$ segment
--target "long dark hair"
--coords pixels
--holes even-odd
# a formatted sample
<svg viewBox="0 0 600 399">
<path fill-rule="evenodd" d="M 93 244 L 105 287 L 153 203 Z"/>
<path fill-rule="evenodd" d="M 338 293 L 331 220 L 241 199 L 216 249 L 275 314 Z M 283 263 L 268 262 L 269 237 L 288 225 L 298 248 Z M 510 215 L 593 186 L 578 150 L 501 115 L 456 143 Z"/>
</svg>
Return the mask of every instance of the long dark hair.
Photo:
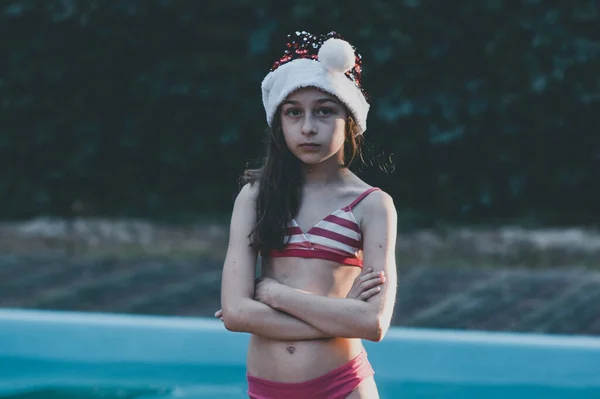
<svg viewBox="0 0 600 399">
<path fill-rule="evenodd" d="M 280 110 L 278 109 L 270 126 L 267 130 L 266 151 L 263 166 L 257 169 L 247 169 L 242 176 L 243 183 L 259 184 L 256 205 L 256 223 L 250 235 L 250 241 L 252 248 L 264 254 L 273 249 L 281 250 L 286 243 L 285 239 L 287 227 L 299 210 L 303 178 L 301 170 L 301 163 L 288 148 L 285 142 L 281 123 Z M 361 158 L 361 151 L 363 140 L 362 134 L 358 134 L 359 128 L 349 111 L 345 126 L 344 160 L 343 167 L 349 167 L 357 157 Z"/>
</svg>

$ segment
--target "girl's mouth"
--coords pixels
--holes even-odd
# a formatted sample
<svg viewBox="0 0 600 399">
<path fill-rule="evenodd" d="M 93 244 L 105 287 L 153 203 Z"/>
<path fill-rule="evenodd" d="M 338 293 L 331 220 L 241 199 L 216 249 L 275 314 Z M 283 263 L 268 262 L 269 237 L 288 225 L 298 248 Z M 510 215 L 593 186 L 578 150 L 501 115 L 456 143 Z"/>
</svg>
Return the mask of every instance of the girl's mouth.
<svg viewBox="0 0 600 399">
<path fill-rule="evenodd" d="M 303 143 L 305 144 L 301 144 L 300 147 L 301 149 L 307 152 L 314 152 L 319 151 L 319 150 L 321 146 L 317 144 L 313 143 Z"/>
</svg>

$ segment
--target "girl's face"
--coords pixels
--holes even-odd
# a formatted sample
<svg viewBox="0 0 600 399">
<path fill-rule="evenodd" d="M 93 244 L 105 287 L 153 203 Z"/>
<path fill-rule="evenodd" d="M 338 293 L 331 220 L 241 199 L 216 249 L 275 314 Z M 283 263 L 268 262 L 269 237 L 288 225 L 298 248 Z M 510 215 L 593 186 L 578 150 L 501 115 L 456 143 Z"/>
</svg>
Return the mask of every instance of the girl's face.
<svg viewBox="0 0 600 399">
<path fill-rule="evenodd" d="M 326 160 L 337 154 L 343 155 L 343 150 L 345 139 L 345 127 L 348 114 L 345 106 L 335 97 L 319 89 L 312 87 L 297 90 L 288 96 L 282 103 L 280 108 L 281 116 L 281 124 L 285 141 L 290 151 L 305 164 L 317 164 Z"/>
</svg>

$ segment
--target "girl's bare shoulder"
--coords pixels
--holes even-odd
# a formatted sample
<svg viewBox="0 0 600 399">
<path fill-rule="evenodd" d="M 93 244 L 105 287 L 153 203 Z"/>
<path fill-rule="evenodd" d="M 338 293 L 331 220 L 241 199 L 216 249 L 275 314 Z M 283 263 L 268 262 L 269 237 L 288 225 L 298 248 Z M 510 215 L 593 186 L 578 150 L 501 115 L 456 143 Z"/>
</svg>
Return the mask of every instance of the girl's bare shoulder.
<svg viewBox="0 0 600 399">
<path fill-rule="evenodd" d="M 249 183 L 242 187 L 237 196 L 234 203 L 231 220 L 231 229 L 240 229 L 244 231 L 250 231 L 255 221 L 256 217 L 255 213 L 258 190 L 257 185 L 252 185 Z"/>
<path fill-rule="evenodd" d="M 259 192 L 258 183 L 246 183 L 241 189 L 238 194 L 236 200 L 237 203 L 242 203 L 246 204 L 255 202 Z"/>
<path fill-rule="evenodd" d="M 374 187 L 369 184 L 354 174 L 353 173 L 347 184 L 347 189 L 351 196 L 352 195 L 357 196 Z M 376 191 L 369 194 L 363 201 L 375 193 Z"/>
<path fill-rule="evenodd" d="M 391 195 L 382 189 L 379 189 L 371 192 L 359 202 L 353 210 L 356 215 L 359 219 L 363 219 L 378 215 L 386 214 L 389 216 L 394 216 L 396 211 L 393 199 Z M 350 189 L 355 195 L 359 195 L 367 190 L 368 190 L 374 187 L 356 176 L 356 178 Z"/>
</svg>

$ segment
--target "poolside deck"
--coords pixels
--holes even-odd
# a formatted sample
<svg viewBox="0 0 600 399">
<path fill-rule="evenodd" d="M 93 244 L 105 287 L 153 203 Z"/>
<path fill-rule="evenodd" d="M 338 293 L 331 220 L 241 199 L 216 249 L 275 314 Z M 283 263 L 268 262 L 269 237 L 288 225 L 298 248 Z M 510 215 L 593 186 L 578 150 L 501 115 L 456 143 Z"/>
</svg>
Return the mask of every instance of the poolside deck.
<svg viewBox="0 0 600 399">
<path fill-rule="evenodd" d="M 414 266 L 400 269 L 398 299 L 393 325 L 400 326 L 477 330 L 600 335 L 600 273 L 582 268 L 561 268 L 538 270 L 483 268 Z M 83 258 L 59 254 L 50 255 L 0 254 L 0 307 L 166 315 L 211 316 L 219 306 L 221 262 L 217 260 L 174 259 L 161 257 L 140 259 L 108 258 Z"/>
</svg>

